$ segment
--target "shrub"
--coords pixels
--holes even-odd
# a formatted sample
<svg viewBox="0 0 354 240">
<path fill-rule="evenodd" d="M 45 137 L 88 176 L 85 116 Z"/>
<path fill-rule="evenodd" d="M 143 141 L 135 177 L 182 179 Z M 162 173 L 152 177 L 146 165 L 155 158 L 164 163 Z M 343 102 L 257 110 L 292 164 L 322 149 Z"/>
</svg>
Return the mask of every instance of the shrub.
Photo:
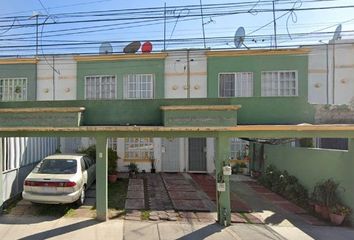
<svg viewBox="0 0 354 240">
<path fill-rule="evenodd" d="M 295 176 L 289 175 L 288 171 L 281 171 L 277 169 L 274 165 L 269 165 L 266 169 L 264 174 L 258 179 L 259 183 L 271 190 L 303 207 L 308 207 L 308 192 L 306 188 L 298 182 L 298 180 Z"/>
</svg>

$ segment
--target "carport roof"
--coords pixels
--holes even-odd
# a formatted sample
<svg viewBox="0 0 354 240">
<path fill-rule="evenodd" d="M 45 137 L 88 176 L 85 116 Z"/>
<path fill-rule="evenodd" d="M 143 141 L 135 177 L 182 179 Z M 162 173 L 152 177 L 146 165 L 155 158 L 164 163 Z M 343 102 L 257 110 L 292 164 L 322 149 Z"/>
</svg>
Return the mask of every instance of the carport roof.
<svg viewBox="0 0 354 240">
<path fill-rule="evenodd" d="M 76 136 L 78 135 L 83 136 L 101 134 L 109 136 L 117 135 L 122 137 L 129 136 L 150 136 L 155 137 L 174 136 L 178 137 L 187 136 L 208 136 L 213 137 L 222 134 L 232 137 L 264 137 L 275 138 L 298 137 L 335 137 L 354 138 L 354 124 L 323 124 L 319 125 L 303 124 L 297 125 L 242 125 L 227 127 L 191 127 L 187 126 L 181 127 L 149 126 L 90 126 L 68 127 L 0 127 L 0 136 L 34 136 L 39 135 L 64 136 L 69 135 Z"/>
</svg>

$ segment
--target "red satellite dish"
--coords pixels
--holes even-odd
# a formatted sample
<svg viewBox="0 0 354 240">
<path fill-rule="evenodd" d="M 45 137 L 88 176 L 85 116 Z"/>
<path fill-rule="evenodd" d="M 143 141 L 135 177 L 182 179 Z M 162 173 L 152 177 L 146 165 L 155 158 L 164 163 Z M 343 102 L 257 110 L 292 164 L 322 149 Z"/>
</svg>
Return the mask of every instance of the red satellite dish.
<svg viewBox="0 0 354 240">
<path fill-rule="evenodd" d="M 153 47 L 151 43 L 151 42 L 148 41 L 146 42 L 142 45 L 142 52 L 145 53 L 151 53 Z"/>
</svg>

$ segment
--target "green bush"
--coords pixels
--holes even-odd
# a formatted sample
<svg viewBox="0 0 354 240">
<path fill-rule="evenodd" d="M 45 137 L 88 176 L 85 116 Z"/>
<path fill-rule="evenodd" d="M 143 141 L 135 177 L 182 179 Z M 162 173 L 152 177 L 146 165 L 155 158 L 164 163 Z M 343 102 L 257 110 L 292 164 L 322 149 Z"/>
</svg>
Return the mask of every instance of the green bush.
<svg viewBox="0 0 354 240">
<path fill-rule="evenodd" d="M 274 165 L 269 165 L 261 176 L 258 180 L 258 182 L 272 191 L 277 193 L 287 199 L 303 207 L 308 207 L 308 192 L 306 188 L 298 182 L 298 180 L 295 176 L 289 175 L 288 171 L 281 171 L 277 169 Z"/>
<path fill-rule="evenodd" d="M 108 148 L 108 173 L 113 174 L 117 173 L 116 172 L 117 165 L 117 161 L 118 155 L 117 157 L 117 152 L 112 149 L 113 148 Z M 92 145 L 87 148 L 79 151 L 77 152 L 88 156 L 92 159 L 96 160 L 96 146 L 94 145 Z"/>
</svg>

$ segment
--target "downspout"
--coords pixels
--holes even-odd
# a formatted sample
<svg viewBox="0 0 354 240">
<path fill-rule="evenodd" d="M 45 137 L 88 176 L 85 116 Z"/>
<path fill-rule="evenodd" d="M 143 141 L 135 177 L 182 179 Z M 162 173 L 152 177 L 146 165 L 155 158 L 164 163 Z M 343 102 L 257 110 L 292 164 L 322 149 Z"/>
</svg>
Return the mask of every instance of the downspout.
<svg viewBox="0 0 354 240">
<path fill-rule="evenodd" d="M 335 104 L 335 72 L 336 74 L 335 67 L 335 53 L 336 55 L 335 50 L 335 41 L 334 39 L 333 46 L 333 55 L 332 70 L 333 77 L 332 78 L 332 85 L 333 83 L 332 92 L 332 104 Z"/>
<path fill-rule="evenodd" d="M 328 57 L 329 51 L 329 47 L 327 43 L 326 46 L 326 88 L 327 92 L 326 97 L 326 103 L 329 104 L 329 58 L 328 60 L 329 55 Z"/>
<path fill-rule="evenodd" d="M 2 211 L 3 205 L 3 197 L 4 199 L 3 192 L 3 138 L 0 137 L 0 212 Z"/>
<path fill-rule="evenodd" d="M 52 74 L 53 80 L 52 79 L 53 89 L 53 100 L 54 100 L 56 99 L 55 94 L 55 57 L 53 54 L 52 58 L 53 64 L 52 70 Z"/>
<path fill-rule="evenodd" d="M 189 99 L 191 97 L 190 94 L 190 58 L 189 60 L 190 56 L 190 51 L 191 50 L 187 49 L 187 98 Z"/>
</svg>

